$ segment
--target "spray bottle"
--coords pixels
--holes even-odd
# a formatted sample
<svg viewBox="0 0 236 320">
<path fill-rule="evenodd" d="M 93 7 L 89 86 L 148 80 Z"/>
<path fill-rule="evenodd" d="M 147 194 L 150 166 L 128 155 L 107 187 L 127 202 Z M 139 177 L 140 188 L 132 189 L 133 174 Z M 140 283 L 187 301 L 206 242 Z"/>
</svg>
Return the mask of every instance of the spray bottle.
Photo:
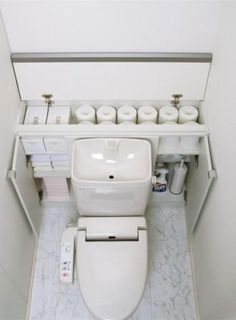
<svg viewBox="0 0 236 320">
<path fill-rule="evenodd" d="M 165 192 L 167 189 L 167 175 L 169 170 L 166 168 L 157 168 L 155 171 L 155 180 L 153 184 L 153 191 L 156 192 Z"/>
</svg>

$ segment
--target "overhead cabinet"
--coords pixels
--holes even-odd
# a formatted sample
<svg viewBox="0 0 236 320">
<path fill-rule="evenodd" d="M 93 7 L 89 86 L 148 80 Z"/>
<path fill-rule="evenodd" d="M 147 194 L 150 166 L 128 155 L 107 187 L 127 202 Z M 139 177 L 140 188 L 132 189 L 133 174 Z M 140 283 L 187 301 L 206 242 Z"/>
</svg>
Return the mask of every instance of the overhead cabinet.
<svg viewBox="0 0 236 320">
<path fill-rule="evenodd" d="M 209 71 L 211 58 L 211 54 L 150 54 L 145 54 L 63 54 L 13 54 L 12 58 L 19 88 L 22 100 L 41 100 L 43 93 L 52 93 L 57 100 L 151 100 L 168 100 L 172 95 L 178 93 L 182 94 L 185 100 L 203 100 L 205 92 Z"/>
<path fill-rule="evenodd" d="M 78 139 L 104 137 L 129 137 L 149 140 L 152 144 L 153 156 L 153 170 L 157 156 L 180 156 L 190 157 L 188 179 L 186 184 L 187 196 L 186 216 L 188 231 L 190 235 L 203 209 L 209 188 L 214 177 L 208 141 L 208 126 L 202 102 L 206 91 L 211 62 L 211 54 L 150 53 L 88 54 L 12 54 L 12 61 L 22 102 L 19 108 L 19 121 L 17 129 L 17 140 L 12 170 L 10 176 L 27 216 L 36 234 L 39 230 L 40 210 L 32 210 L 38 207 L 38 198 L 32 196 L 32 192 L 37 193 L 32 187 L 35 177 L 61 177 L 70 178 L 70 166 L 72 143 Z M 128 104 L 134 106 L 137 110 L 143 105 L 152 105 L 159 111 L 162 106 L 173 104 L 177 103 L 177 108 L 184 105 L 194 105 L 198 111 L 198 125 L 188 124 L 180 124 L 122 125 L 77 125 L 75 114 L 75 109 L 84 104 L 91 104 L 96 110 L 102 105 L 111 105 L 116 109 L 123 105 Z M 42 107 L 47 108 L 47 115 L 51 108 L 69 107 L 70 115 L 66 124 L 49 124 L 45 123 L 31 124 L 25 122 L 28 107 Z M 26 167 L 26 157 L 34 156 L 37 160 L 36 155 L 42 155 L 42 159 L 47 159 L 44 165 L 50 164 L 50 168 L 44 167 L 41 171 Z M 27 172 L 28 179 L 23 179 L 17 171 Z M 44 101 L 45 94 L 54 96 L 50 100 Z M 197 141 L 196 145 L 187 142 L 192 140 Z M 176 141 L 175 147 L 169 142 Z"/>
</svg>

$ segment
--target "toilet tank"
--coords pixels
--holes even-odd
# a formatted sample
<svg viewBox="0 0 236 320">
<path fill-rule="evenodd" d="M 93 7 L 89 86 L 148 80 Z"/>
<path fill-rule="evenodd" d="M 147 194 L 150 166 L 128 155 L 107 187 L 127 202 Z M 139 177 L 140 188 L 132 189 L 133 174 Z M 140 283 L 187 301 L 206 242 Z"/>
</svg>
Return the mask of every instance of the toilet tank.
<svg viewBox="0 0 236 320">
<path fill-rule="evenodd" d="M 149 142 L 145 140 L 133 139 L 85 139 L 74 142 L 73 146 L 72 157 L 71 176 L 72 186 L 76 202 L 80 215 L 87 216 L 121 216 L 144 215 L 151 188 L 152 166 L 151 146 Z"/>
</svg>

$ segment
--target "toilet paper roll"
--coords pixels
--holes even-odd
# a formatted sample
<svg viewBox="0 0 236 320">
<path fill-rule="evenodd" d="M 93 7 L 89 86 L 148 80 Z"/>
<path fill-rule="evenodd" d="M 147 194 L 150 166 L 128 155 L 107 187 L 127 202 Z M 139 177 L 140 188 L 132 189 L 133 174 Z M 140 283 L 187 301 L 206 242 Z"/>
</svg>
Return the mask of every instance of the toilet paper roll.
<svg viewBox="0 0 236 320">
<path fill-rule="evenodd" d="M 120 123 L 124 121 L 128 121 L 136 123 L 137 113 L 136 109 L 132 106 L 126 105 L 121 107 L 120 107 L 117 112 L 117 122 Z"/>
<path fill-rule="evenodd" d="M 116 121 L 116 109 L 111 106 L 101 106 L 97 111 L 97 122 L 100 123 L 105 121 L 109 121 L 115 123 Z"/>
<path fill-rule="evenodd" d="M 147 121 L 140 123 L 140 125 L 156 125 L 156 122 L 152 121 Z"/>
<path fill-rule="evenodd" d="M 135 123 L 130 121 L 122 121 L 124 122 L 120 122 L 119 125 L 135 125 Z"/>
<path fill-rule="evenodd" d="M 147 105 L 147 106 L 140 107 L 138 110 L 138 122 L 139 124 L 145 122 L 151 122 L 149 121 L 156 123 L 157 121 L 157 116 L 158 112 L 157 111 L 154 107 L 150 106 Z"/>
<path fill-rule="evenodd" d="M 100 125 L 113 125 L 116 123 L 109 121 L 103 121 L 98 124 Z"/>
<path fill-rule="evenodd" d="M 82 121 L 78 124 L 81 125 L 94 125 L 94 122 L 88 121 Z"/>
<path fill-rule="evenodd" d="M 194 150 L 194 151 L 199 148 L 199 137 L 195 136 L 183 136 L 179 138 L 181 139 L 180 140 L 179 145 L 181 149 L 181 150 L 186 151 L 190 151 Z M 183 124 L 185 125 L 195 125 L 193 126 L 200 125 L 197 122 L 188 121 Z"/>
<path fill-rule="evenodd" d="M 95 110 L 92 106 L 86 105 L 84 105 L 76 109 L 75 114 L 76 118 L 78 122 L 79 123 L 83 121 L 89 121 L 94 123 L 95 121 Z"/>
<path fill-rule="evenodd" d="M 181 124 L 182 124 L 188 121 L 197 121 L 198 116 L 198 112 L 197 108 L 196 108 L 192 106 L 184 106 L 179 109 L 179 116 L 178 123 Z"/>
<path fill-rule="evenodd" d="M 177 150 L 179 142 L 179 137 L 177 136 L 164 136 L 160 138 L 159 149 L 160 147 L 161 152 L 170 151 L 174 152 L 175 151 Z M 165 122 L 166 125 L 177 125 L 177 123 L 172 121 L 173 122 L 169 121 L 170 122 Z"/>
<path fill-rule="evenodd" d="M 178 118 L 178 111 L 175 107 L 169 106 L 164 106 L 159 110 L 159 114 L 158 123 L 162 124 L 168 122 L 177 122 Z"/>
</svg>

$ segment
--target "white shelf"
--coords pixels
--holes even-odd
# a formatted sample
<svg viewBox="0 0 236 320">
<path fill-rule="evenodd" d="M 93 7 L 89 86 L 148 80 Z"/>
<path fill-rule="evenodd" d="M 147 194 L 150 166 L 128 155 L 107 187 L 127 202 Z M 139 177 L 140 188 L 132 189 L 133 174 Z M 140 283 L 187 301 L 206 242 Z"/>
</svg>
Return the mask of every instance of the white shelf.
<svg viewBox="0 0 236 320">
<path fill-rule="evenodd" d="M 170 124 L 138 125 L 97 125 L 80 125 L 73 123 L 74 124 L 58 125 L 51 125 L 47 124 L 41 125 L 25 125 L 23 122 L 26 106 L 24 102 L 21 103 L 20 110 L 19 124 L 17 128 L 17 135 L 22 138 L 34 139 L 42 138 L 43 140 L 48 138 L 65 140 L 68 156 L 70 157 L 72 149 L 73 142 L 78 139 L 91 138 L 130 138 L 147 139 L 152 143 L 152 147 L 154 151 L 154 159 L 156 155 L 172 155 L 176 154 L 185 155 L 199 155 L 199 148 L 188 148 L 177 145 L 174 149 L 166 148 L 164 144 L 160 143 L 162 137 L 196 137 L 200 138 L 208 136 L 209 132 L 204 111 L 200 101 L 187 102 L 196 106 L 199 111 L 199 125 L 187 125 L 178 124 L 174 125 Z M 38 172 L 35 177 L 50 176 L 65 176 L 69 177 L 69 173 L 46 172 L 48 173 Z M 79 101 L 71 101 L 66 104 L 71 106 L 72 119 L 75 123 L 73 116 L 75 109 L 82 103 Z M 156 105 L 158 109 L 164 104 L 168 104 L 168 101 L 153 101 L 148 103 Z M 145 103 L 139 101 L 133 102 L 129 104 L 134 104 L 137 108 Z M 46 150 L 43 152 L 37 154 L 52 154 Z M 101 103 L 97 102 L 96 104 L 91 102 L 90 104 L 99 106 Z M 114 103 L 115 107 L 118 108 L 118 102 Z M 30 101 L 30 105 L 34 105 L 34 103 Z M 160 138 L 158 144 L 158 136 Z M 185 105 L 186 101 L 182 103 Z"/>
<path fill-rule="evenodd" d="M 173 136 L 196 136 L 201 137 L 209 134 L 207 126 L 203 124 L 199 124 L 198 126 L 192 125 L 166 125 L 168 124 L 145 125 L 86 125 L 71 124 L 65 125 L 28 125 L 20 124 L 17 131 L 19 136 L 64 136 L 75 136 L 79 138 L 90 137 L 102 137 L 107 136 L 108 132 L 110 137 L 140 137 Z"/>
</svg>

